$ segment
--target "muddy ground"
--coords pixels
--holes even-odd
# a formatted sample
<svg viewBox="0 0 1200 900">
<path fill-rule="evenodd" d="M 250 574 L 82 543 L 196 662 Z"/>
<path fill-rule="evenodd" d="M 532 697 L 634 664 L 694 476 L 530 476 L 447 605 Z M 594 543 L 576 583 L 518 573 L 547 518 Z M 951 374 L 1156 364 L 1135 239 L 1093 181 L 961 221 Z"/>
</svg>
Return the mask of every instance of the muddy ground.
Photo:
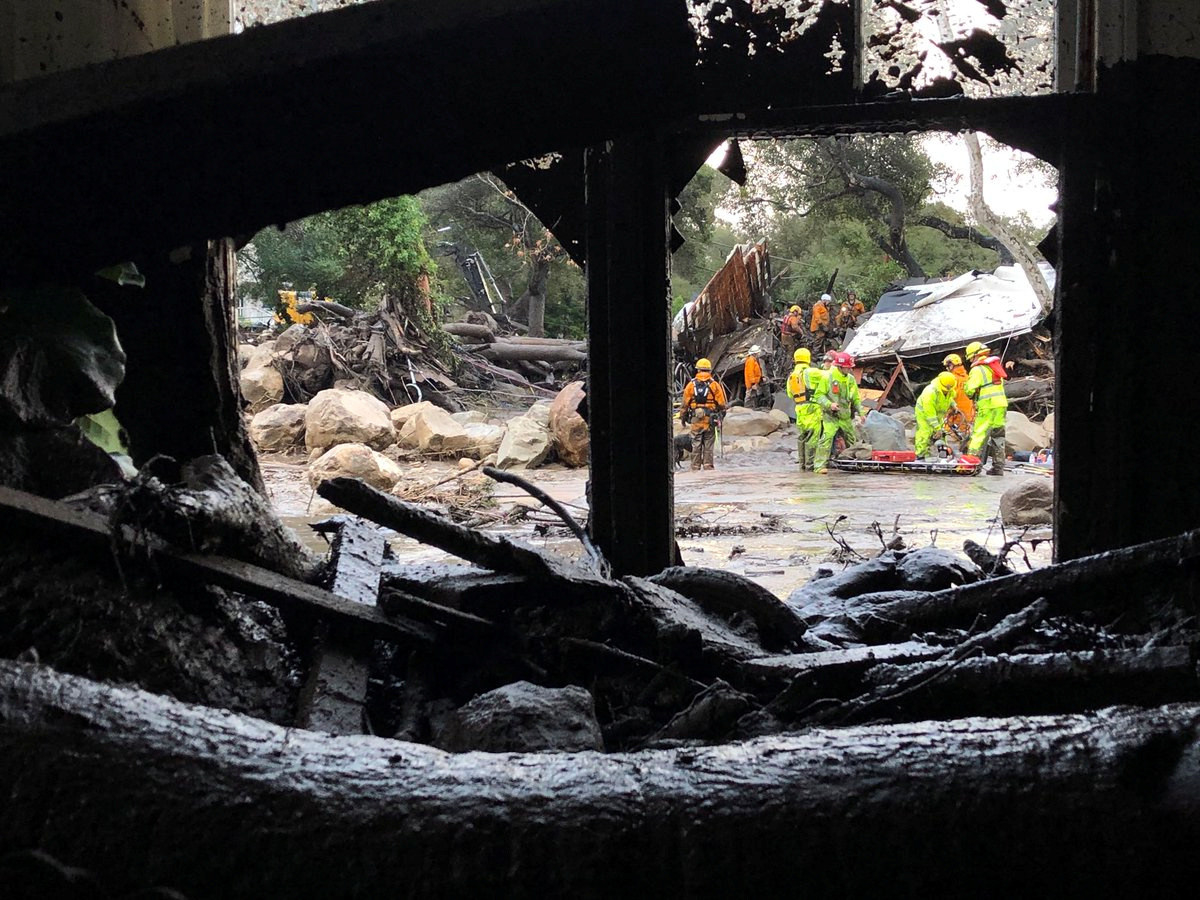
<svg viewBox="0 0 1200 900">
<path fill-rule="evenodd" d="M 858 558 L 874 556 L 882 547 L 875 525 L 889 541 L 895 527 L 909 548 L 930 545 L 959 550 L 968 537 L 996 552 L 1007 538 L 997 519 L 1001 493 L 1020 480 L 1050 476 L 1013 470 L 1001 478 L 849 473 L 833 471 L 825 477 L 798 473 L 794 461 L 794 437 L 772 438 L 770 449 L 738 450 L 734 441 L 713 471 L 694 472 L 685 467 L 676 472 L 675 489 L 679 544 L 686 563 L 726 569 L 749 576 L 783 598 L 808 580 L 821 565 L 838 569 Z M 314 548 L 324 549 L 323 540 L 306 526 L 335 511 L 310 490 L 303 457 L 264 457 L 264 473 L 273 502 L 285 520 Z M 482 527 L 569 555 L 577 554 L 578 546 L 544 509 L 511 524 L 505 521 L 515 502 L 538 507 L 515 486 L 494 485 L 492 506 L 484 495 L 465 501 L 467 510 L 474 504 L 487 522 Z M 523 473 L 584 520 L 587 512 L 586 470 L 551 465 Z M 458 470 L 456 463 L 423 460 L 404 464 L 409 476 L 402 486 L 408 496 L 420 496 L 423 487 L 453 476 Z M 1032 548 L 1026 543 L 1010 560 L 1018 570 L 1049 563 L 1052 545 L 1045 539 Z M 450 560 L 446 554 L 399 536 L 392 543 L 400 558 L 425 561 Z M 444 495 L 460 482 L 456 478 L 437 488 Z M 1049 529 L 1028 536 L 1049 538 Z M 483 480 L 475 473 L 465 478 Z"/>
</svg>

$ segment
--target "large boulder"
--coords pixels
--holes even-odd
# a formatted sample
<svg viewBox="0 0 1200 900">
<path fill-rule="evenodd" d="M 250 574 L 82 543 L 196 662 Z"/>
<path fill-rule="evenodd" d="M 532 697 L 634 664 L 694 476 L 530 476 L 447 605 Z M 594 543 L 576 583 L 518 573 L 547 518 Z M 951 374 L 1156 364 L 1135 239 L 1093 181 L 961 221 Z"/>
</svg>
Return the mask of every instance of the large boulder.
<svg viewBox="0 0 1200 900">
<path fill-rule="evenodd" d="M 904 424 L 901 420 L 871 409 L 867 415 L 864 424 L 859 431 L 861 441 L 871 446 L 873 450 L 905 450 L 910 448 L 907 442 Z"/>
<path fill-rule="evenodd" d="M 582 687 L 547 688 L 521 681 L 481 694 L 445 718 L 434 735 L 434 744 L 451 751 L 523 752 L 603 750 L 603 742 L 591 694 Z"/>
<path fill-rule="evenodd" d="M 550 416 L 553 401 L 546 399 L 542 399 L 534 403 L 527 412 L 523 415 L 546 428 L 550 428 Z"/>
<path fill-rule="evenodd" d="M 745 436 L 722 438 L 723 449 L 728 452 L 763 452 L 775 449 L 775 442 L 768 436 L 753 435 Z"/>
<path fill-rule="evenodd" d="M 789 416 L 787 412 L 773 408 L 766 411 L 768 415 L 776 422 L 780 429 L 786 428 L 792 421 L 792 416 Z"/>
<path fill-rule="evenodd" d="M 541 464 L 549 454 L 552 442 L 548 427 L 536 419 L 527 414 L 509 420 L 506 433 L 497 450 L 497 466 L 502 469 L 533 468 Z"/>
<path fill-rule="evenodd" d="M 296 323 L 290 326 L 275 339 L 275 353 L 280 354 L 287 353 L 306 340 L 309 334 L 309 329 L 303 324 Z"/>
<path fill-rule="evenodd" d="M 259 345 L 251 355 L 240 375 L 240 389 L 249 411 L 255 413 L 282 401 L 284 394 L 284 383 L 281 373 L 274 367 L 274 341 L 269 341 Z"/>
<path fill-rule="evenodd" d="M 370 485 L 381 490 L 390 490 L 402 477 L 403 472 L 397 463 L 362 443 L 344 443 L 332 447 L 310 465 L 308 475 L 309 481 L 314 487 L 324 480 L 341 476 L 357 478 Z"/>
<path fill-rule="evenodd" d="M 916 418 L 914 407 L 906 406 L 905 407 L 889 408 L 886 413 L 880 413 L 900 422 L 906 428 L 915 428 Z"/>
<path fill-rule="evenodd" d="M 1009 488 L 1002 494 L 1000 504 L 1001 519 L 1006 526 L 1014 527 L 1051 524 L 1053 520 L 1053 485 L 1050 477 L 1038 477 L 1024 480 Z"/>
<path fill-rule="evenodd" d="M 1006 433 L 1007 451 L 1010 455 L 1015 451 L 1030 451 L 1047 447 L 1051 442 L 1045 430 L 1040 424 L 1032 422 L 1028 417 L 1021 413 L 1010 409 L 1006 415 Z"/>
<path fill-rule="evenodd" d="M 1055 433 L 1055 414 L 1052 412 L 1047 415 L 1041 424 L 1043 429 L 1046 434 L 1049 441 L 1052 445 Z"/>
<path fill-rule="evenodd" d="M 489 421 L 486 414 L 482 412 L 474 410 L 468 410 L 454 413 L 450 416 L 456 421 L 463 426 L 470 424 L 485 424 Z"/>
<path fill-rule="evenodd" d="M 470 438 L 462 425 L 454 420 L 448 412 L 435 406 L 413 417 L 415 438 L 420 451 L 431 454 L 458 453 L 470 446 Z"/>
<path fill-rule="evenodd" d="M 755 436 L 767 436 L 780 428 L 780 422 L 768 412 L 750 409 L 743 407 L 731 407 L 727 413 L 722 428 L 722 435 L 732 437 Z"/>
<path fill-rule="evenodd" d="M 285 451 L 297 446 L 302 442 L 305 432 L 305 420 L 307 404 L 276 404 L 254 415 L 249 426 L 250 437 L 259 451 Z"/>
<path fill-rule="evenodd" d="M 419 403 L 409 404 L 397 407 L 391 410 L 390 415 L 393 426 L 398 433 L 402 431 L 407 422 L 415 415 L 420 412 L 435 407 L 434 404 L 428 401 L 423 401 Z"/>
<path fill-rule="evenodd" d="M 470 443 L 464 452 L 468 455 L 481 460 L 497 452 L 505 435 L 505 431 L 503 427 L 479 423 L 469 423 L 463 426 Z"/>
<path fill-rule="evenodd" d="M 361 391 L 328 389 L 320 392 L 310 401 L 306 414 L 305 444 L 311 450 L 324 450 L 339 444 L 350 443 L 362 443 L 380 450 L 395 442 L 396 434 L 386 405 L 371 394 Z"/>
<path fill-rule="evenodd" d="M 257 348 L 253 344 L 240 343 L 237 348 L 239 368 L 245 368 L 252 358 Z"/>
<path fill-rule="evenodd" d="M 582 381 L 576 381 L 569 384 L 563 388 L 551 403 L 548 423 L 555 451 L 562 462 L 568 466 L 579 467 L 588 465 L 590 442 L 588 425 L 577 409 L 586 397 Z"/>
</svg>

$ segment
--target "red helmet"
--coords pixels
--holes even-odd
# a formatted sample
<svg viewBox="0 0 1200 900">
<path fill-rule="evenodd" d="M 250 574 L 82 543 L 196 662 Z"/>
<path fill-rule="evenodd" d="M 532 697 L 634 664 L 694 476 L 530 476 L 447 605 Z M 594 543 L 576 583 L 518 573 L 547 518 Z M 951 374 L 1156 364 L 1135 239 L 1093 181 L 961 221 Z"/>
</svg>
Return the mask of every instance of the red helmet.
<svg viewBox="0 0 1200 900">
<path fill-rule="evenodd" d="M 851 354 L 844 352 L 838 352 L 835 356 L 834 364 L 840 367 L 849 368 L 853 368 L 855 364 L 855 360 Z"/>
</svg>

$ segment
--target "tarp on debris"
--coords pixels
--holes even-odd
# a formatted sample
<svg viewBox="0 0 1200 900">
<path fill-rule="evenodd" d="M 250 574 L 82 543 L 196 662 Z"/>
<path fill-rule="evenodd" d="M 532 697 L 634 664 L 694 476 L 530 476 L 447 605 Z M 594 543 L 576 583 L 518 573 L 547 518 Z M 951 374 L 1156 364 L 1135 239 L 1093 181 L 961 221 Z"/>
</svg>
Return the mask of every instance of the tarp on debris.
<svg viewBox="0 0 1200 900">
<path fill-rule="evenodd" d="M 843 349 L 862 361 L 898 355 L 905 359 L 961 349 L 972 340 L 991 342 L 1030 332 L 1042 317 L 1040 303 L 1023 272 L 1018 266 L 1001 266 L 991 273 L 970 272 L 948 281 L 907 287 L 885 293 L 868 319 Z M 1042 270 L 1052 288 L 1056 273 L 1044 264 Z"/>
</svg>

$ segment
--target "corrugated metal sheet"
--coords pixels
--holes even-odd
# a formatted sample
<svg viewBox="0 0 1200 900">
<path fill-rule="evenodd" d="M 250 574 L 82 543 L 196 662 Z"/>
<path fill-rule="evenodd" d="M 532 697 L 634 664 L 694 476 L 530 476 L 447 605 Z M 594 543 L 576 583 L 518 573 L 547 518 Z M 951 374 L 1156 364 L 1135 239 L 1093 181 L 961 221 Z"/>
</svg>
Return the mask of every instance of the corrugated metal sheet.
<svg viewBox="0 0 1200 900">
<path fill-rule="evenodd" d="M 862 361 L 893 356 L 914 357 L 958 349 L 975 340 L 990 341 L 1029 332 L 1042 318 L 1040 305 L 1022 270 L 1016 266 L 998 267 L 993 273 L 968 273 L 946 282 L 909 287 L 884 294 L 873 312 L 844 349 Z M 1054 283 L 1054 270 L 1046 265 L 1043 269 L 1052 287 Z"/>
<path fill-rule="evenodd" d="M 765 291 L 770 281 L 769 256 L 765 240 L 752 244 L 734 246 L 721 269 L 716 272 L 694 300 L 684 306 L 673 322 L 673 336 L 677 337 L 683 330 L 706 332 L 710 339 L 735 331 L 746 320 L 766 308 Z"/>
</svg>

